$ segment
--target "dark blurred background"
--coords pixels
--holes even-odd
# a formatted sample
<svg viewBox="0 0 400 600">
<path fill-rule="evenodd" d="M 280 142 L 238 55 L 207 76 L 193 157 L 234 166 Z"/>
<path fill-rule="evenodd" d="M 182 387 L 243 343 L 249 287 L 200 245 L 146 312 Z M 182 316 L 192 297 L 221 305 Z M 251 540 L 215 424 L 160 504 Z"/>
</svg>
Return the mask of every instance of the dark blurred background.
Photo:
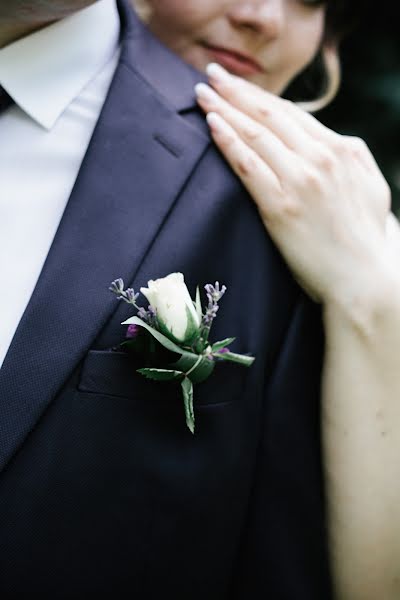
<svg viewBox="0 0 400 600">
<path fill-rule="evenodd" d="M 343 81 L 341 91 L 331 106 L 315 115 L 323 122 L 332 128 L 344 134 L 361 136 L 368 144 L 392 189 L 393 205 L 395 211 L 400 217 L 400 29 L 398 13 L 400 6 L 399 0 L 371 0 L 361 4 L 362 12 L 356 29 L 342 44 L 341 54 L 343 70 Z"/>
</svg>

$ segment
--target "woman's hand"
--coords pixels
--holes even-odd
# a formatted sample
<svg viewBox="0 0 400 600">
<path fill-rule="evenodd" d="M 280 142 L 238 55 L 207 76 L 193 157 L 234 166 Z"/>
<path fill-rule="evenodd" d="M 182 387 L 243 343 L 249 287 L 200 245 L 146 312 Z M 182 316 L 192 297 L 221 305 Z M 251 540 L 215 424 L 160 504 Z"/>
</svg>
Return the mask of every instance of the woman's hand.
<svg viewBox="0 0 400 600">
<path fill-rule="evenodd" d="M 387 253 L 385 231 L 390 205 L 390 190 L 365 143 L 359 139 L 340 135 L 323 126 L 313 117 L 289 102 L 264 91 L 258 87 L 230 74 L 218 65 L 209 65 L 208 72 L 211 87 L 204 84 L 196 86 L 199 104 L 207 114 L 207 118 L 214 141 L 256 202 L 263 222 L 296 277 L 309 294 L 318 301 L 327 302 L 331 300 L 349 302 L 353 296 L 358 297 L 377 285 L 376 274 L 381 272 Z"/>
<path fill-rule="evenodd" d="M 334 587 L 338 598 L 399 599 L 400 539 L 400 487 L 397 476 L 400 462 L 400 381 L 398 363 L 400 344 L 400 277 L 398 266 L 400 255 L 399 223 L 389 211 L 390 195 L 388 186 L 369 151 L 361 140 L 337 135 L 295 106 L 229 74 L 215 65 L 209 69 L 210 82 L 216 92 L 201 83 L 197 88 L 200 105 L 206 111 L 214 140 L 255 201 L 265 225 L 296 277 L 314 298 L 324 303 L 324 321 L 326 337 L 322 383 L 321 420 L 327 499 L 327 515 Z"/>
</svg>

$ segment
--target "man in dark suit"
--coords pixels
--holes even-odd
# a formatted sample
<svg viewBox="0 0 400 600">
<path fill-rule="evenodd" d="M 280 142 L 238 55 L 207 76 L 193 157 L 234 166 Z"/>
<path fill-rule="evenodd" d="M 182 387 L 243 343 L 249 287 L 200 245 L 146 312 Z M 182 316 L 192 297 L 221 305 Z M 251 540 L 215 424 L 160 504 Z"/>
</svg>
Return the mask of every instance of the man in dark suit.
<svg viewBox="0 0 400 600">
<path fill-rule="evenodd" d="M 2 256 L 3 335 L 3 358 L 0 379 L 0 598 L 137 598 L 244 599 L 260 597 L 283 600 L 328 600 L 330 595 L 319 440 L 319 396 L 322 344 L 319 313 L 301 293 L 266 234 L 253 204 L 212 144 L 192 87 L 203 77 L 160 44 L 143 26 L 125 0 L 118 1 L 118 13 L 112 12 L 113 0 L 16 3 L 14 36 L 4 39 L 0 55 L 0 83 L 9 106 L 0 117 L 0 174 L 4 175 L 1 204 L 6 216 L 0 228 L 11 250 Z M 232 350 L 257 356 L 250 370 L 227 363 L 219 364 L 210 378 L 195 388 L 196 433 L 192 435 L 186 427 L 179 388 L 142 379 L 132 358 L 114 349 L 124 338 L 123 320 L 132 314 L 127 304 L 118 303 L 107 287 L 118 276 L 135 289 L 176 270 L 184 273 L 189 290 L 217 279 L 228 286 L 211 337 L 238 336 Z M 12 244 L 23 222 L 24 228 L 23 261 Z M 29 21 L 29 5 L 44 11 L 40 19 Z M 66 39 L 75 51 L 64 65 Z M 35 72 L 41 60 L 47 65 L 45 74 Z M 22 270 L 29 257 L 37 257 L 26 272 Z M 117 15 L 119 29 L 106 29 Z M 27 36 L 29 31 L 66 17 Z M 34 55 L 32 66 L 20 58 Z M 29 26 L 21 30 L 22 13 Z M 3 280 L 8 268 L 14 279 Z"/>
</svg>

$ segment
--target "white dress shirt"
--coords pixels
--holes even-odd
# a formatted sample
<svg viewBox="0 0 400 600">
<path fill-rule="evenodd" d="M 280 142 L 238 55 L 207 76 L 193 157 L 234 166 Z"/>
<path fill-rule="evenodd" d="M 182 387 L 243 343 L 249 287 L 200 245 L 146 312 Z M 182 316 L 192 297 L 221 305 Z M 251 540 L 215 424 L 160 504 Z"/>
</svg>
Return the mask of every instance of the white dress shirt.
<svg viewBox="0 0 400 600">
<path fill-rule="evenodd" d="M 0 368 L 3 362 L 20 320 L 33 292 L 76 179 L 118 62 L 120 23 L 115 0 L 99 0 L 83 10 L 0 49 L 0 84 L 17 103 L 0 116 Z"/>
</svg>

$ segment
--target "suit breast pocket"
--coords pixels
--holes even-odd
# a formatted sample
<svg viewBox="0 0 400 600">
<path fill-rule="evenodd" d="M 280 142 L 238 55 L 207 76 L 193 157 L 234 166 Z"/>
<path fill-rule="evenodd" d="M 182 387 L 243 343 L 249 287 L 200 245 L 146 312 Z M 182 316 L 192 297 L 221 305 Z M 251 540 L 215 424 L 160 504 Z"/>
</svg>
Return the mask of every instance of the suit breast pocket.
<svg viewBox="0 0 400 600">
<path fill-rule="evenodd" d="M 78 386 L 78 391 L 87 394 L 125 398 L 129 398 L 135 401 L 172 402 L 182 402 L 182 396 L 179 382 L 160 382 L 149 380 L 136 371 L 141 365 L 138 359 L 122 352 L 104 350 L 91 350 L 87 355 L 83 363 L 80 379 Z M 246 373 L 247 369 L 233 363 L 221 362 L 215 366 L 213 373 L 206 381 L 194 386 L 194 403 L 198 406 L 215 405 L 229 403 L 241 396 L 246 380 Z"/>
</svg>

